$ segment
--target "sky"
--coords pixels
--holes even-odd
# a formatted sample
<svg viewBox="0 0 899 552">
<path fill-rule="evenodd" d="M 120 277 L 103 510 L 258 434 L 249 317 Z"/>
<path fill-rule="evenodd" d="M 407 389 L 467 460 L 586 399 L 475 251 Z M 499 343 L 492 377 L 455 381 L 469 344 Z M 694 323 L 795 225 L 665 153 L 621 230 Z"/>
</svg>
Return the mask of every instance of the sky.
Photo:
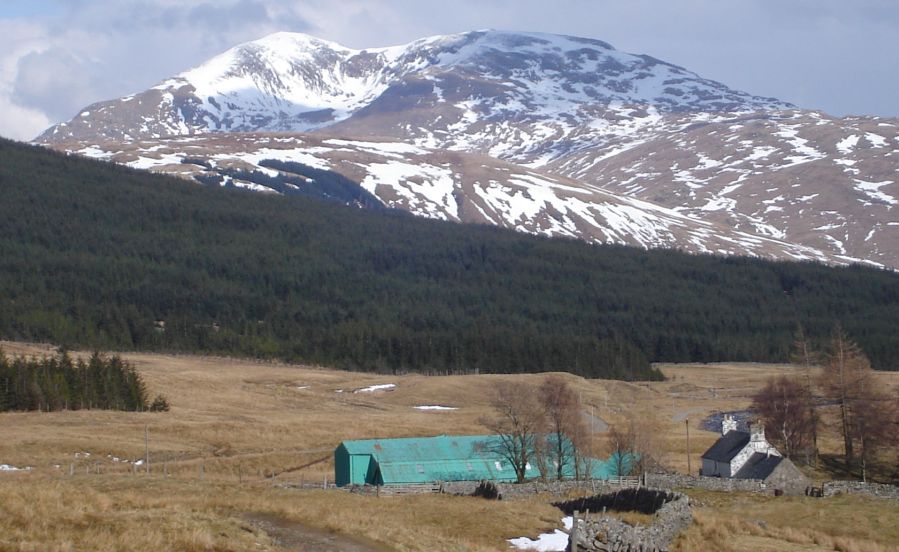
<svg viewBox="0 0 899 552">
<path fill-rule="evenodd" d="M 899 116 L 899 0 L 308 0 L 0 0 L 0 136 L 28 141 L 53 124 L 69 119 L 89 104 L 142 91 L 237 44 L 280 31 L 302 32 L 358 49 L 403 44 L 420 37 L 487 28 L 555 33 L 601 39 L 626 52 L 646 54 L 678 65 L 739 90 L 780 99 L 837 116 L 860 115 Z"/>
</svg>

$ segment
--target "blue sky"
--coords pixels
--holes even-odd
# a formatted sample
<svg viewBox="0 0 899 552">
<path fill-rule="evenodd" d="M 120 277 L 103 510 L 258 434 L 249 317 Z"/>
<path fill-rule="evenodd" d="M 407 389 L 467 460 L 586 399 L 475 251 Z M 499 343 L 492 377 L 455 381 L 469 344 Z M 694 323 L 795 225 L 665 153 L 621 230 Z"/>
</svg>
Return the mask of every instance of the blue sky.
<svg viewBox="0 0 899 552">
<path fill-rule="evenodd" d="M 53 13 L 60 7 L 56 0 L 0 0 L 0 18 L 11 18 L 47 16 Z"/>
<path fill-rule="evenodd" d="M 621 50 L 651 55 L 752 94 L 777 97 L 806 108 L 817 109 L 836 115 L 861 114 L 899 117 L 899 0 L 525 0 L 179 0 L 0 0 L 0 135 L 29 140 L 49 125 L 68 119 L 90 103 L 143 90 L 234 45 L 281 30 L 305 32 L 355 48 L 401 44 L 423 36 L 489 28 L 569 34 L 605 40 Z"/>
</svg>

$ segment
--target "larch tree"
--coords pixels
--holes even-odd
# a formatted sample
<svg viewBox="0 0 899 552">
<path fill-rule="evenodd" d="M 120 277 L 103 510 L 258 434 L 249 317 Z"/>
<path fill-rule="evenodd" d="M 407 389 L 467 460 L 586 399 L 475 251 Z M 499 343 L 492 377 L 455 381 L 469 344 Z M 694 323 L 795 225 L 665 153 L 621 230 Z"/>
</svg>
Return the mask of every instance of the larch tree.
<svg viewBox="0 0 899 552">
<path fill-rule="evenodd" d="M 855 445 L 860 436 L 859 430 L 873 435 L 874 420 L 858 419 L 866 417 L 866 403 L 871 402 L 877 394 L 873 377 L 873 371 L 867 358 L 858 345 L 847 336 L 840 326 L 836 326 L 832 334 L 828 354 L 820 384 L 827 398 L 835 401 L 840 410 L 840 428 L 844 446 L 844 457 L 847 473 L 850 472 L 855 462 Z"/>
<path fill-rule="evenodd" d="M 857 456 L 860 464 L 862 480 L 867 481 L 869 468 L 877 453 L 886 448 L 899 445 L 899 403 L 897 399 L 879 391 L 873 391 L 866 400 L 857 402 L 851 422 L 853 435 L 857 442 Z"/>
<path fill-rule="evenodd" d="M 814 347 L 806 334 L 802 325 L 798 324 L 794 338 L 790 358 L 791 363 L 802 367 L 805 390 L 808 399 L 807 408 L 811 443 L 806 448 L 806 464 L 817 466 L 818 460 L 818 428 L 820 420 L 815 409 L 813 368 L 821 364 L 821 354 Z"/>
</svg>

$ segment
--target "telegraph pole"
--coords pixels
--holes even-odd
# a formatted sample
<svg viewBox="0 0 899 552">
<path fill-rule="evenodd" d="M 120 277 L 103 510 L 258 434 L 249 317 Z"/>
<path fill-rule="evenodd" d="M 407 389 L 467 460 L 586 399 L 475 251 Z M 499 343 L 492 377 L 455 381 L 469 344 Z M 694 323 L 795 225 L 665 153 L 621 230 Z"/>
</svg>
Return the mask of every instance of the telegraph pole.
<svg viewBox="0 0 899 552">
<path fill-rule="evenodd" d="M 150 472 L 149 448 L 149 441 L 148 424 L 145 428 L 145 455 L 146 473 L 149 474 Z"/>
<path fill-rule="evenodd" d="M 689 424 L 689 419 L 685 419 L 686 430 L 687 448 L 687 458 L 688 474 L 692 476 L 691 457 L 690 441 Z"/>
</svg>

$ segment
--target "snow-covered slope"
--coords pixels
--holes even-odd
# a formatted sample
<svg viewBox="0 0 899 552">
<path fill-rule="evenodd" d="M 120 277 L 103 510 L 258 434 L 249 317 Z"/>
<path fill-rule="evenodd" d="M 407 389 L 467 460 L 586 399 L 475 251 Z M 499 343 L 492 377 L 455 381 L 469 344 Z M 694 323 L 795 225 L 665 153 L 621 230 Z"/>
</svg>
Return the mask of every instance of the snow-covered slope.
<svg viewBox="0 0 899 552">
<path fill-rule="evenodd" d="M 899 120 L 871 118 L 834 118 L 818 112 L 794 111 L 723 117 L 697 125 L 690 118 L 672 119 L 669 128 L 637 143 L 624 141 L 610 146 L 589 148 L 564 155 L 542 168 L 602 187 L 617 194 L 646 200 L 695 218 L 722 223 L 742 231 L 767 236 L 894 267 L 899 265 Z"/>
<path fill-rule="evenodd" d="M 701 221 L 641 200 L 621 196 L 562 177 L 554 176 L 480 155 L 429 150 L 404 143 L 377 141 L 354 141 L 320 135 L 234 134 L 217 133 L 201 137 L 168 139 L 84 147 L 75 153 L 146 169 L 268 193 L 301 194 L 319 178 L 307 168 L 336 172 L 348 178 L 387 207 L 402 209 L 420 216 L 457 222 L 489 224 L 547 236 L 577 238 L 600 243 L 614 243 L 648 247 L 669 247 L 694 252 L 750 255 L 780 259 L 842 262 L 837 258 L 817 250 L 730 229 L 725 225 Z M 358 194 L 346 202 L 355 202 Z"/>
<path fill-rule="evenodd" d="M 660 113 L 741 111 L 790 107 L 783 102 L 742 93 L 650 57 L 623 53 L 600 41 L 544 34 L 479 31 L 456 35 L 432 37 L 401 46 L 357 51 L 299 33 L 279 33 L 236 47 L 141 94 L 92 105 L 69 122 L 51 128 L 37 140 L 50 143 L 78 139 L 145 139 L 219 131 L 308 131 L 343 122 L 358 133 L 412 136 L 433 146 L 463 149 L 486 146 L 495 157 L 541 152 L 540 142 L 590 123 L 607 110 L 622 116 L 604 126 L 629 128 L 651 124 Z M 420 125 L 409 118 L 410 109 L 421 115 Z M 508 149 L 495 149 L 514 138 Z M 600 133 L 615 129 L 588 127 Z"/>
<path fill-rule="evenodd" d="M 632 209 L 664 208 L 697 224 L 706 223 L 825 252 L 829 259 L 859 259 L 899 268 L 899 219 L 895 211 L 899 195 L 899 121 L 864 117 L 838 119 L 799 109 L 781 101 L 740 92 L 654 58 L 620 52 L 602 41 L 544 34 L 478 31 L 455 35 L 430 37 L 397 47 L 355 50 L 301 34 L 281 33 L 238 46 L 145 92 L 90 106 L 72 120 L 49 129 L 36 141 L 72 151 L 110 150 L 134 147 L 150 152 L 156 141 L 163 149 L 191 143 L 167 138 L 228 135 L 234 132 L 311 132 L 347 138 L 350 142 L 387 140 L 428 151 L 459 163 L 468 157 L 449 153 L 477 153 L 516 164 L 521 175 L 535 169 L 548 178 L 551 174 L 584 194 L 612 194 L 618 202 L 633 198 Z M 582 196 L 561 194 L 567 203 L 533 201 L 525 218 L 512 217 L 513 210 L 483 220 L 528 231 L 616 241 L 614 228 L 597 231 L 586 220 L 599 213 L 578 204 Z M 377 196 L 424 216 L 473 221 L 453 213 L 452 205 L 488 206 L 483 187 L 455 188 L 454 202 L 433 202 L 435 190 L 410 186 Z M 678 233 L 644 234 L 642 230 L 625 239 L 642 245 L 740 253 L 736 248 L 700 246 Z M 415 172 L 410 168 L 373 160 L 359 182 Z M 495 179 L 504 186 L 519 186 L 523 180 Z M 529 197 L 539 197 L 541 184 L 530 187 Z M 234 138 L 233 142 L 254 151 L 245 138 Z M 563 222 L 578 213 L 580 225 Z"/>
</svg>

